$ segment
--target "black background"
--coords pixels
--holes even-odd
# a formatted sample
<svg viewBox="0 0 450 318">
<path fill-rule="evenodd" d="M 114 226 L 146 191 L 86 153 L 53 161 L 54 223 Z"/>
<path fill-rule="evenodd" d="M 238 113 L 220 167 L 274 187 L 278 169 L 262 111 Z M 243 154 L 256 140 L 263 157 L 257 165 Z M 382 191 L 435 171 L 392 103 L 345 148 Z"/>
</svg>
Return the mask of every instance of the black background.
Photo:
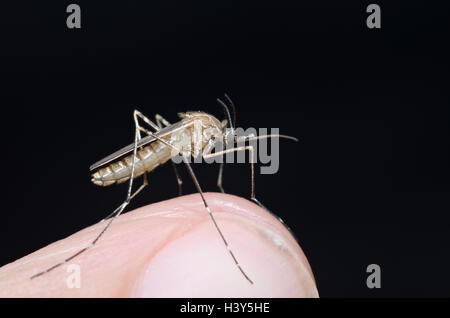
<svg viewBox="0 0 450 318">
<path fill-rule="evenodd" d="M 77 1 L 82 10 L 82 29 L 73 31 L 66 27 L 67 2 L 52 3 L 20 2 L 2 7 L 1 27 L 1 85 L 0 89 L 2 156 L 2 228 L 0 232 L 1 266 L 96 222 L 117 206 L 125 195 L 126 185 L 101 188 L 90 183 L 89 165 L 133 140 L 132 109 L 137 108 L 149 116 L 159 113 L 174 123 L 178 111 L 201 109 L 223 118 L 223 112 L 214 100 L 227 92 L 237 105 L 238 127 L 279 127 L 281 133 L 297 136 L 301 142 L 280 141 L 281 163 L 278 175 L 257 175 L 257 197 L 291 226 L 312 266 L 321 297 L 359 297 L 450 296 L 448 232 L 449 220 L 449 119 L 448 8 L 428 1 L 377 2 L 382 9 L 382 29 L 367 29 L 366 22 L 368 1 L 318 1 L 313 4 L 301 1 L 166 1 L 107 1 L 95 4 L 90 1 Z M 150 188 L 132 203 L 131 208 L 174 197 L 177 189 L 171 166 L 156 169 L 150 176 Z M 246 165 L 228 164 L 225 169 L 224 186 L 228 192 L 246 197 L 250 194 L 250 168 Z M 215 192 L 217 165 L 194 166 L 204 189 Z M 370 290 L 366 287 L 366 266 L 373 263 L 380 264 L 382 271 L 382 289 Z M 195 191 L 186 172 L 181 168 L 186 194 Z"/>
</svg>

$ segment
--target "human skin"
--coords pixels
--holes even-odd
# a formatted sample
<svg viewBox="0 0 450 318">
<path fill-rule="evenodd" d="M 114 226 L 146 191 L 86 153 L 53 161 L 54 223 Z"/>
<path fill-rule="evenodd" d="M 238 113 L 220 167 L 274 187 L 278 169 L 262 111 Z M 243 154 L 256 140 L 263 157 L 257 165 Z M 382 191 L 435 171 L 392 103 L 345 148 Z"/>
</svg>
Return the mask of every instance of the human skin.
<svg viewBox="0 0 450 318">
<path fill-rule="evenodd" d="M 206 193 L 206 198 L 226 239 L 239 262 L 254 284 L 250 284 L 237 268 L 204 207 L 199 194 L 188 195 L 146 206 L 120 216 L 94 246 L 69 262 L 37 278 L 30 279 L 31 276 L 54 265 L 90 244 L 106 224 L 105 222 L 91 226 L 0 268 L 0 297 L 318 297 L 318 292 L 310 266 L 301 248 L 286 228 L 270 213 L 246 199 L 226 194 Z M 80 288 L 69 288 L 77 272 L 72 272 L 74 264 L 79 265 Z"/>
</svg>

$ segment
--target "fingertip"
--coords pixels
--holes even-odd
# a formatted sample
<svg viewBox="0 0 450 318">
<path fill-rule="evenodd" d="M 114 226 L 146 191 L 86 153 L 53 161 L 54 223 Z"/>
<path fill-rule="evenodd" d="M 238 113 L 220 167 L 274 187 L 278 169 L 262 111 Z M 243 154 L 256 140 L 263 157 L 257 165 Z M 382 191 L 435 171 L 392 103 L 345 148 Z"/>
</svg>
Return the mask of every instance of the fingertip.
<svg viewBox="0 0 450 318">
<path fill-rule="evenodd" d="M 0 289 L 3 297 L 317 297 L 318 293 L 312 272 L 301 248 L 286 228 L 272 215 L 248 200 L 227 194 L 207 193 L 206 198 L 217 223 L 228 244 L 227 248 L 205 208 L 199 194 L 188 195 L 149 205 L 125 214 L 117 219 L 96 245 L 66 264 L 33 280 L 29 277 L 72 255 L 89 244 L 105 226 L 105 222 L 92 226 L 48 246 L 0 269 Z M 68 267 L 73 265 L 79 269 L 80 286 L 68 284 L 73 274 Z M 255 284 L 250 284 L 234 262 L 230 249 L 242 268 Z"/>
</svg>

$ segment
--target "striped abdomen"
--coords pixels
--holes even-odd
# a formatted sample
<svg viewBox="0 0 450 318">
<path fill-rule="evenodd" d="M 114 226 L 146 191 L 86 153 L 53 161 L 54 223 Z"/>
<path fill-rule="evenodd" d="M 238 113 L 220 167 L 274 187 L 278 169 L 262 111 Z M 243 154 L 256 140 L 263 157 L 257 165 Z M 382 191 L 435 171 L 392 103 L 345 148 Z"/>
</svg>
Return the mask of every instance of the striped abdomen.
<svg viewBox="0 0 450 318">
<path fill-rule="evenodd" d="M 134 178 L 141 176 L 145 172 L 149 172 L 171 159 L 171 148 L 165 144 L 159 141 L 156 141 L 142 148 L 137 150 L 136 155 L 135 163 Z M 97 170 L 92 176 L 91 181 L 95 184 L 101 186 L 107 186 L 116 183 L 121 183 L 126 181 L 130 178 L 132 171 L 133 153 L 123 158 Z"/>
</svg>

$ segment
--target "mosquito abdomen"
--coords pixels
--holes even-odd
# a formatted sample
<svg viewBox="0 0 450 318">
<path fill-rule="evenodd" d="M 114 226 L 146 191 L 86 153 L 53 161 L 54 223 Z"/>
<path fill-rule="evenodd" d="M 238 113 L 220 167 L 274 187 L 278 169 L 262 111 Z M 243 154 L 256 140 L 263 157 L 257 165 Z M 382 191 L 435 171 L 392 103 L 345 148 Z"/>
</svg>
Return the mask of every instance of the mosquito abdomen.
<svg viewBox="0 0 450 318">
<path fill-rule="evenodd" d="M 91 181 L 95 184 L 101 186 L 108 186 L 117 183 L 122 183 L 126 181 L 131 177 L 132 171 L 133 153 L 123 158 L 97 170 L 92 176 Z M 134 179 L 140 176 L 145 172 L 149 172 L 170 159 L 170 153 L 168 158 L 162 154 L 158 146 L 158 141 L 137 151 L 136 154 L 134 173 Z"/>
<path fill-rule="evenodd" d="M 180 152 L 184 155 L 191 154 L 192 149 L 196 149 L 193 140 L 196 140 L 193 135 L 195 126 L 192 126 L 173 132 L 161 137 L 164 141 L 160 140 L 156 140 L 141 149 L 136 150 L 135 167 L 133 177 L 137 178 L 146 172 L 150 172 L 160 165 L 162 165 Z M 92 174 L 92 182 L 97 185 L 102 186 L 106 186 L 127 181 L 131 176 L 132 172 L 133 154 L 129 155 L 100 168 L 96 172 Z M 183 114 L 183 122 L 191 122 L 195 120 L 198 124 L 197 126 L 202 127 L 205 131 L 212 130 L 217 134 L 221 134 L 221 129 L 220 122 L 210 115 L 200 112 L 190 112 Z M 201 139 L 200 152 L 204 149 L 205 145 L 209 142 L 208 138 Z M 196 131 L 197 134 L 202 131 Z"/>
</svg>

